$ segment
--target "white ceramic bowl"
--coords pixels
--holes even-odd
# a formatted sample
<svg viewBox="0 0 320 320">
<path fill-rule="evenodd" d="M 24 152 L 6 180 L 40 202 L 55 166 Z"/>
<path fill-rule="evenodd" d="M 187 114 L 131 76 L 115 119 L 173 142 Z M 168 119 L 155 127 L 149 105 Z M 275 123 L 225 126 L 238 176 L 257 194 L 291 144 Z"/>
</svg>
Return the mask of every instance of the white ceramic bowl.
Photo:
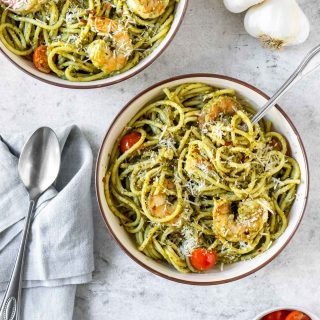
<svg viewBox="0 0 320 320">
<path fill-rule="evenodd" d="M 138 263 L 155 274 L 174 281 L 191 284 L 204 285 L 219 284 L 239 279 L 252 273 L 263 267 L 273 259 L 282 251 L 294 234 L 303 216 L 307 200 L 309 185 L 309 177 L 307 159 L 302 142 L 296 129 L 288 117 L 278 106 L 270 111 L 266 118 L 272 120 L 275 129 L 286 137 L 290 145 L 293 157 L 298 161 L 301 169 L 301 183 L 298 188 L 296 200 L 291 211 L 288 226 L 283 235 L 272 245 L 268 251 L 251 260 L 224 266 L 223 272 L 217 268 L 202 274 L 183 274 L 166 264 L 160 264 L 138 251 L 135 244 L 123 227 L 119 224 L 119 220 L 109 209 L 104 195 L 103 180 L 108 164 L 109 156 L 117 138 L 131 118 L 145 105 L 162 94 L 162 89 L 166 87 L 173 87 L 188 82 L 202 82 L 220 88 L 232 88 L 236 90 L 238 95 L 246 100 L 257 109 L 266 103 L 267 96 L 259 90 L 248 84 L 238 80 L 220 75 L 199 74 L 181 76 L 164 81 L 153 86 L 138 95 L 125 106 L 120 112 L 110 127 L 103 141 L 98 157 L 96 171 L 96 192 L 102 216 L 112 235 L 126 253 Z"/>
<path fill-rule="evenodd" d="M 88 82 L 72 82 L 60 78 L 54 74 L 46 74 L 39 71 L 34 67 L 33 63 L 20 56 L 18 56 L 8 50 L 0 40 L 0 51 L 14 64 L 23 71 L 35 78 L 44 82 L 61 87 L 77 89 L 83 89 L 98 88 L 115 84 L 116 83 L 121 82 L 139 73 L 155 61 L 167 47 L 173 39 L 181 24 L 185 14 L 189 0 L 180 0 L 177 5 L 175 17 L 169 32 L 165 39 L 162 42 L 149 56 L 142 60 L 133 68 L 121 74 L 105 79 Z"/>
<path fill-rule="evenodd" d="M 253 319 L 254 320 L 261 320 L 262 318 L 263 317 L 273 312 L 283 310 L 297 310 L 302 312 L 307 315 L 312 319 L 310 320 L 320 320 L 320 318 L 313 313 L 308 310 L 307 310 L 304 308 L 293 306 L 281 307 L 269 309 L 263 312 Z"/>
</svg>

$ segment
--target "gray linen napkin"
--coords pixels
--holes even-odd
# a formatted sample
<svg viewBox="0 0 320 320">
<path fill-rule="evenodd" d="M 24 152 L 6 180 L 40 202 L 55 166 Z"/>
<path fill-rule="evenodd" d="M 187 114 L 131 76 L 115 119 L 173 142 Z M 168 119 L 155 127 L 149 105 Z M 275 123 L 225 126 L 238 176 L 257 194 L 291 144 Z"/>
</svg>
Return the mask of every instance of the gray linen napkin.
<svg viewBox="0 0 320 320">
<path fill-rule="evenodd" d="M 23 319 L 33 320 L 38 319 L 51 319 L 68 320 L 72 319 L 75 291 L 75 285 L 90 281 L 94 267 L 93 258 L 93 235 L 92 206 L 90 194 L 90 188 L 92 168 L 92 153 L 89 145 L 78 127 L 72 126 L 56 131 L 62 148 L 62 160 L 60 173 L 55 185 L 44 194 L 39 200 L 32 227 L 32 231 L 27 251 L 23 285 L 26 289 L 23 293 Z M 19 179 L 17 170 L 18 156 L 30 133 L 7 137 L 5 135 L 0 143 L 0 291 L 5 289 L 13 266 L 20 242 L 21 231 L 24 225 L 24 218 L 28 209 L 28 195 Z M 5 292 L 0 292 L 1 299 Z"/>
</svg>

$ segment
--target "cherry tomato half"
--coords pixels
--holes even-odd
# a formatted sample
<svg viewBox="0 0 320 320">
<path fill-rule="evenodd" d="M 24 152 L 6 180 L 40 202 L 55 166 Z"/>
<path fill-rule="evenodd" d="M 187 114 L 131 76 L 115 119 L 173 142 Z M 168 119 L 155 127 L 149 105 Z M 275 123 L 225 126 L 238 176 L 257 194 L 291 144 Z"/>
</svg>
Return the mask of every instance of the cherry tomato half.
<svg viewBox="0 0 320 320">
<path fill-rule="evenodd" d="M 47 52 L 47 47 L 43 45 L 35 49 L 33 56 L 33 62 L 36 68 L 40 71 L 44 73 L 50 73 L 51 71 L 51 70 L 48 63 Z"/>
<path fill-rule="evenodd" d="M 310 317 L 309 317 L 302 312 L 298 311 L 293 311 L 284 319 L 287 320 L 311 320 Z"/>
<path fill-rule="evenodd" d="M 133 131 L 133 132 L 130 133 L 126 135 L 121 139 L 120 144 L 120 149 L 122 153 L 126 152 L 128 150 L 140 140 L 141 136 L 142 135 L 138 132 Z"/>
<path fill-rule="evenodd" d="M 198 248 L 193 251 L 191 257 L 190 256 L 190 261 L 192 265 L 196 270 L 203 271 L 209 270 L 211 268 L 216 264 L 217 260 L 217 256 L 215 252 L 206 250 L 207 249 L 202 248 Z"/>
<path fill-rule="evenodd" d="M 290 311 L 284 310 L 280 310 L 271 313 L 263 317 L 262 320 L 286 320 L 287 315 L 291 312 Z"/>
</svg>

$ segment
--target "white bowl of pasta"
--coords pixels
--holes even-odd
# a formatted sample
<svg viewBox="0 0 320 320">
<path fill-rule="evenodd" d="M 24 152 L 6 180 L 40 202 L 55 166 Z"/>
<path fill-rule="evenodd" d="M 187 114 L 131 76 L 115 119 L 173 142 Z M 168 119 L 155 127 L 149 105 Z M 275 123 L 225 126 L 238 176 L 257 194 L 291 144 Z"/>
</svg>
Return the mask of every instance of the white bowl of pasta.
<svg viewBox="0 0 320 320">
<path fill-rule="evenodd" d="M 106 2 L 86 0 L 81 2 L 41 0 L 1 0 L 0 5 L 0 51 L 14 64 L 23 71 L 37 79 L 56 86 L 81 89 L 96 88 L 107 86 L 126 80 L 140 72 L 156 60 L 166 48 L 173 39 L 181 24 L 186 11 L 188 0 L 162 0 L 154 2 L 137 0 L 129 0 L 125 1 L 111 0 Z"/>
<path fill-rule="evenodd" d="M 267 101 L 266 95 L 251 85 L 225 76 L 205 74 L 192 74 L 169 79 L 153 86 L 139 94 L 122 109 L 110 127 L 103 141 L 98 157 L 96 168 L 96 191 L 102 217 L 115 240 L 129 256 L 146 269 L 167 279 L 187 284 L 204 285 L 220 284 L 236 280 L 255 272 L 273 260 L 286 246 L 298 228 L 305 210 L 309 187 L 309 177 L 307 159 L 300 136 L 289 118 L 279 106 L 273 108 L 259 125 L 251 126 L 250 115 Z"/>
</svg>

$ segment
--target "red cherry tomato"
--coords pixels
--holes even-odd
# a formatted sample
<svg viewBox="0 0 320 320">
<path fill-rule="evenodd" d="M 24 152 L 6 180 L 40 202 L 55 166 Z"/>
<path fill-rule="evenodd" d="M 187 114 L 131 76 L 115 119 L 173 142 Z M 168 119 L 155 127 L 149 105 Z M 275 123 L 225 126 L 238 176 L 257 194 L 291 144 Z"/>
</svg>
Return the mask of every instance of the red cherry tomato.
<svg viewBox="0 0 320 320">
<path fill-rule="evenodd" d="M 120 149 L 122 153 L 126 152 L 128 150 L 140 140 L 141 136 L 142 135 L 138 132 L 133 131 L 133 132 L 130 133 L 126 135 L 121 139 L 120 144 Z"/>
<path fill-rule="evenodd" d="M 291 312 L 290 311 L 284 310 L 280 310 L 271 313 L 263 317 L 262 320 L 286 320 L 287 315 Z"/>
<path fill-rule="evenodd" d="M 217 260 L 217 256 L 215 252 L 206 250 L 207 249 L 202 248 L 198 248 L 193 251 L 191 256 L 190 259 L 192 265 L 196 270 L 203 271 L 209 270 L 211 268 L 216 264 Z"/>
<path fill-rule="evenodd" d="M 311 320 L 311 318 L 303 313 L 304 312 L 297 311 L 293 311 L 284 319 L 287 320 Z"/>
<path fill-rule="evenodd" d="M 33 62 L 36 68 L 40 71 L 44 73 L 50 73 L 51 71 L 51 70 L 48 63 L 47 52 L 47 47 L 43 45 L 42 45 L 35 49 L 33 56 Z"/>
</svg>

